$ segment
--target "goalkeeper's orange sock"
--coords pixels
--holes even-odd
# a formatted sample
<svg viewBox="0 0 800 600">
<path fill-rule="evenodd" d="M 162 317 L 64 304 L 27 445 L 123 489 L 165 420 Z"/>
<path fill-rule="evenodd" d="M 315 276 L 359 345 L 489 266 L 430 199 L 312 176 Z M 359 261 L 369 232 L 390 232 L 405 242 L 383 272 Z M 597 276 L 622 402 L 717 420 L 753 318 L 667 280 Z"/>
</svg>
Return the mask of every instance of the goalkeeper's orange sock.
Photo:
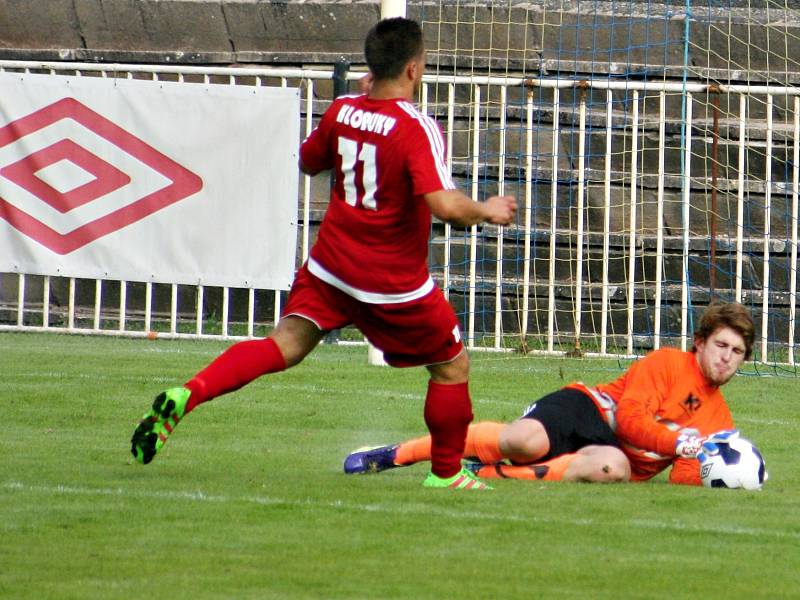
<svg viewBox="0 0 800 600">
<path fill-rule="evenodd" d="M 567 468 L 577 456 L 577 452 L 562 455 L 545 462 L 526 465 L 489 464 L 479 469 L 475 474 L 481 478 L 504 478 L 530 480 L 561 481 Z"/>
<path fill-rule="evenodd" d="M 409 465 L 424 461 L 429 461 L 431 456 L 431 439 L 430 434 L 422 437 L 413 439 L 402 443 L 397 447 L 394 462 L 399 465 Z"/>
<path fill-rule="evenodd" d="M 493 422 L 480 422 L 469 426 L 465 445 L 464 456 L 469 457 L 477 457 L 482 463 L 495 463 L 503 459 L 499 446 L 499 433 L 505 424 Z M 401 465 L 408 465 L 423 461 L 428 461 L 431 457 L 431 436 L 423 436 L 400 444 L 396 450 L 395 463 Z"/>
<path fill-rule="evenodd" d="M 230 347 L 183 386 L 192 391 L 186 406 L 185 415 L 198 405 L 219 396 L 236 390 L 262 375 L 284 370 L 287 366 L 278 346 L 271 338 L 240 342 Z"/>
<path fill-rule="evenodd" d="M 467 442 L 464 454 L 465 457 L 477 457 L 480 462 L 489 464 L 499 462 L 504 458 L 500 450 L 499 443 L 499 435 L 505 424 L 496 422 L 484 421 L 470 426 L 468 433 Z"/>
</svg>

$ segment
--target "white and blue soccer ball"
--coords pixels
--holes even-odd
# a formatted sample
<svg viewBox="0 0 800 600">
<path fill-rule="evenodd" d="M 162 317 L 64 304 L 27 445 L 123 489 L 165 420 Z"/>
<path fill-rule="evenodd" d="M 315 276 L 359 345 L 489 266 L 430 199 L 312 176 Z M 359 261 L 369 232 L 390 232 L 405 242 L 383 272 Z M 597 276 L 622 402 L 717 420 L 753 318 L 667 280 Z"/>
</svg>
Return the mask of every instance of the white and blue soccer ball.
<svg viewBox="0 0 800 600">
<path fill-rule="evenodd" d="M 715 442 L 719 452 L 715 454 L 709 454 L 703 451 L 698 457 L 701 464 L 701 481 L 704 486 L 715 488 L 741 488 L 749 490 L 759 490 L 768 477 L 763 457 L 755 445 L 738 434 L 725 441 Z"/>
</svg>

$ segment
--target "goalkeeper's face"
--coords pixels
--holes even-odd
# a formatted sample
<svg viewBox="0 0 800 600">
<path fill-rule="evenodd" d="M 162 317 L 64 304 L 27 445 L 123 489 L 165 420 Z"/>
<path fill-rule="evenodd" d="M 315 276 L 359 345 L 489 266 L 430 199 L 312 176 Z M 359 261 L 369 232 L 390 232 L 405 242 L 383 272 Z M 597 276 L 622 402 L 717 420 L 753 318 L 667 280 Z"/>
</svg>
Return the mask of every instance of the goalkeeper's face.
<svg viewBox="0 0 800 600">
<path fill-rule="evenodd" d="M 696 358 L 699 366 L 709 383 L 717 386 L 721 386 L 731 379 L 744 360 L 746 348 L 744 340 L 739 333 L 728 327 L 720 327 L 704 340 L 700 339 L 695 339 Z"/>
</svg>

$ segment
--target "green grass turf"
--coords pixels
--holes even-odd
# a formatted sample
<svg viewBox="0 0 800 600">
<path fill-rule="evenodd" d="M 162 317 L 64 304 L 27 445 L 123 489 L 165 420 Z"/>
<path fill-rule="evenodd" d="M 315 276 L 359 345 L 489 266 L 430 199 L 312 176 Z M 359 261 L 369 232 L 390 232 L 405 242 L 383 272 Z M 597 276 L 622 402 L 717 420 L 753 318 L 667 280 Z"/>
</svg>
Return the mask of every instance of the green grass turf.
<svg viewBox="0 0 800 600">
<path fill-rule="evenodd" d="M 325 598 L 438 599 L 461 598 L 797 598 L 800 592 L 800 482 L 794 450 L 799 431 L 796 413 L 797 379 L 739 376 L 725 389 L 739 426 L 764 451 L 771 477 L 761 493 L 669 486 L 662 477 L 646 484 L 600 485 L 499 481 L 492 493 L 462 493 L 422 488 L 423 464 L 368 477 L 341 474 L 343 456 L 359 445 L 391 442 L 424 433 L 422 407 L 426 377 L 422 371 L 368 367 L 365 348 L 322 346 L 297 368 L 259 380 L 234 394 L 205 405 L 188 417 L 153 463 L 145 467 L 131 462 L 128 442 L 136 422 L 159 390 L 186 380 L 227 346 L 220 342 L 156 341 L 74 336 L 3 333 L 0 342 L 0 598 Z M 477 419 L 511 420 L 530 401 L 572 379 L 593 383 L 614 378 L 620 371 L 616 361 L 540 358 L 474 353 L 471 387 Z"/>
</svg>

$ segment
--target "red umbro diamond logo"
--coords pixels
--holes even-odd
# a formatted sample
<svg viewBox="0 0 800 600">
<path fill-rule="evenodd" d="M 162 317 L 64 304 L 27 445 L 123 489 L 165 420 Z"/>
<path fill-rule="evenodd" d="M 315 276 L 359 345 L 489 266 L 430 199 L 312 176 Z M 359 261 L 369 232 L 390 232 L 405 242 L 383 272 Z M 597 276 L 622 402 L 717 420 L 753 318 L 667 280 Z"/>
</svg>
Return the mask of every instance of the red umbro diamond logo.
<svg viewBox="0 0 800 600">
<path fill-rule="evenodd" d="M 64 98 L 0 128 L 0 152 L 49 127 L 62 123 L 67 128 L 58 140 L 31 151 L 26 148 L 22 156 L 0 167 L 0 217 L 24 234 L 59 254 L 67 254 L 104 236 L 127 226 L 200 191 L 204 185 L 201 178 L 114 123 L 73 98 Z M 136 176 L 126 172 L 125 163 L 131 163 L 130 157 L 149 168 L 163 184 L 134 187 Z M 122 159 L 117 165 L 112 156 L 101 157 L 71 137 L 69 129 L 86 129 L 77 139 L 93 136 Z M 47 222 L 38 214 L 49 211 L 65 222 Z M 15 190 L 29 199 L 28 203 L 15 201 Z M 135 197 L 120 200 L 129 186 Z M 34 200 L 34 208 L 42 210 L 29 210 L 30 198 Z M 35 203 L 44 203 L 48 207 L 36 207 Z"/>
</svg>

